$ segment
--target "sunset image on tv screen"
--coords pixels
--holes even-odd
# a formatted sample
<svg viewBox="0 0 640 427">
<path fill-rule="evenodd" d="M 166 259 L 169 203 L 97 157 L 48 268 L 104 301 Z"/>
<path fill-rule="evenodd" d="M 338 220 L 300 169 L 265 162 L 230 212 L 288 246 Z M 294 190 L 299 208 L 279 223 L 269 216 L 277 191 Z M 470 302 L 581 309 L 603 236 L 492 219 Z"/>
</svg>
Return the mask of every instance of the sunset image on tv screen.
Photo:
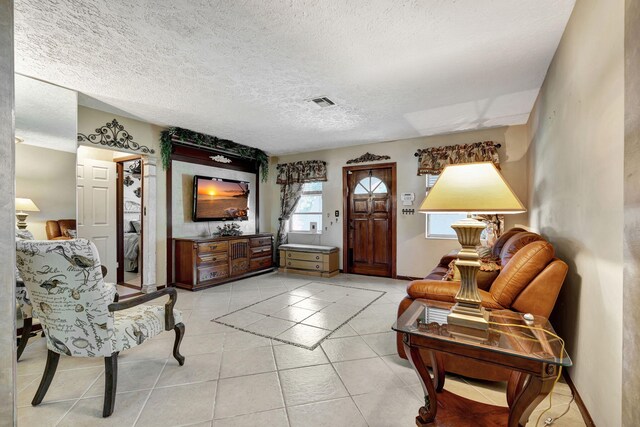
<svg viewBox="0 0 640 427">
<path fill-rule="evenodd" d="M 198 178 L 197 186 L 196 205 L 196 219 L 221 218 L 235 219 L 239 220 L 247 218 L 249 187 L 247 182 L 235 182 L 217 181 L 209 179 Z"/>
</svg>

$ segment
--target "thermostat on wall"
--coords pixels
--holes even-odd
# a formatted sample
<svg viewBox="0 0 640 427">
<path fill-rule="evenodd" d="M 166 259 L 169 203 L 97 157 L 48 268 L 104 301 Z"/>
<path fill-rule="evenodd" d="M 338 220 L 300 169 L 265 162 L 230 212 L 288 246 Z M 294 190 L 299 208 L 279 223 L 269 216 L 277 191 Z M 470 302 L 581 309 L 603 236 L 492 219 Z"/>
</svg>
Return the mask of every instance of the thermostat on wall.
<svg viewBox="0 0 640 427">
<path fill-rule="evenodd" d="M 409 206 L 413 205 L 413 201 L 415 200 L 415 194 L 413 193 L 402 193 L 401 196 L 401 198 L 403 206 Z"/>
</svg>

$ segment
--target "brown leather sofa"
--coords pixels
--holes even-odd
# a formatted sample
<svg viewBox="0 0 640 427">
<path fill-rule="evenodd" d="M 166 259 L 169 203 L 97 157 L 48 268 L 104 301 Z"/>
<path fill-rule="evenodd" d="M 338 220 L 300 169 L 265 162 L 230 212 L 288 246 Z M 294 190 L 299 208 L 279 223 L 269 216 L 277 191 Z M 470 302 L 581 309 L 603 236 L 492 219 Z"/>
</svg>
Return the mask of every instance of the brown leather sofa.
<svg viewBox="0 0 640 427">
<path fill-rule="evenodd" d="M 76 219 L 62 219 L 60 220 L 50 220 L 46 222 L 46 232 L 48 240 L 68 240 L 71 238 L 67 236 L 67 230 L 76 230 Z"/>
<path fill-rule="evenodd" d="M 551 314 L 568 269 L 567 263 L 554 257 L 554 247 L 540 235 L 515 228 L 504 233 L 492 249 L 492 255 L 501 260 L 501 270 L 493 275 L 486 272 L 480 272 L 478 279 L 479 292 L 482 299 L 482 305 L 486 308 L 501 310 L 505 309 L 547 317 Z M 438 266 L 423 280 L 412 281 L 407 287 L 408 296 L 401 301 L 398 310 L 398 318 L 414 300 L 420 298 L 454 303 L 461 282 L 442 280 L 448 269 L 449 264 L 456 256 L 454 252 L 442 258 Z M 445 371 L 473 378 L 494 381 L 507 381 L 512 371 L 506 369 L 445 355 L 443 355 Z M 397 336 L 397 350 L 400 357 L 406 358 L 400 334 Z"/>
</svg>

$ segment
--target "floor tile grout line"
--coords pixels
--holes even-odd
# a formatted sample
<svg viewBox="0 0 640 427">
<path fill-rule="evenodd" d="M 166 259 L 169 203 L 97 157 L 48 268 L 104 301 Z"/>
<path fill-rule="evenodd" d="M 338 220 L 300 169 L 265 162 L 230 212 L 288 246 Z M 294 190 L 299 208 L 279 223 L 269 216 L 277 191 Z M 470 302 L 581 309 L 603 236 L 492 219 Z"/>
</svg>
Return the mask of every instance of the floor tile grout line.
<svg viewBox="0 0 640 427">
<path fill-rule="evenodd" d="M 280 376 L 280 372 L 277 368 L 277 363 L 275 353 L 273 346 L 271 346 L 272 355 L 273 357 L 274 363 L 276 366 L 276 375 L 281 395 L 287 421 L 288 426 L 290 427 L 291 425 L 291 421 L 289 416 L 289 412 L 287 408 L 287 403 L 284 394 L 284 389 L 282 385 L 281 377 Z"/>
<path fill-rule="evenodd" d="M 78 403 L 82 398 L 93 386 L 99 379 L 101 377 L 101 373 L 98 373 L 97 377 L 94 379 L 84 391 L 79 398 L 77 398 L 73 404 L 56 423 L 55 426 L 58 426 L 62 421 L 71 411 Z"/>
<path fill-rule="evenodd" d="M 167 358 L 160 373 L 157 378 L 142 405 L 136 417 L 133 422 L 132 426 L 135 426 L 138 422 L 142 413 L 144 410 L 150 398 L 154 391 L 162 373 L 166 367 L 169 361 L 169 358 Z"/>
<path fill-rule="evenodd" d="M 369 426 L 369 424 L 361 410 L 358 406 L 349 390 L 335 367 L 333 362 L 331 361 L 326 353 L 326 352 L 322 346 L 320 346 L 320 348 L 329 362 L 335 374 L 336 374 L 347 393 L 349 398 L 358 411 L 367 426 Z"/>
</svg>

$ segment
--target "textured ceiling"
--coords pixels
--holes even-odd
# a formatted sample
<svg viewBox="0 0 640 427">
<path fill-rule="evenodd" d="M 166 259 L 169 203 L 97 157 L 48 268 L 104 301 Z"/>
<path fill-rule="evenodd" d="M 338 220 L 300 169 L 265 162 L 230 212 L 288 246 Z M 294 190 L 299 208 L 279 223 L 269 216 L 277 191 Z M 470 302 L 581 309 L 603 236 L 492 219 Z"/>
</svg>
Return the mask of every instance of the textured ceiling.
<svg viewBox="0 0 640 427">
<path fill-rule="evenodd" d="M 264 149 L 273 155 L 525 122 L 572 10 L 575 0 L 278 0 L 274 1 L 112 0 L 15 0 L 16 71 L 81 92 L 80 103 L 112 110 L 153 123 L 185 127 Z M 322 109 L 305 100 L 320 95 L 329 97 L 338 105 Z"/>
</svg>

